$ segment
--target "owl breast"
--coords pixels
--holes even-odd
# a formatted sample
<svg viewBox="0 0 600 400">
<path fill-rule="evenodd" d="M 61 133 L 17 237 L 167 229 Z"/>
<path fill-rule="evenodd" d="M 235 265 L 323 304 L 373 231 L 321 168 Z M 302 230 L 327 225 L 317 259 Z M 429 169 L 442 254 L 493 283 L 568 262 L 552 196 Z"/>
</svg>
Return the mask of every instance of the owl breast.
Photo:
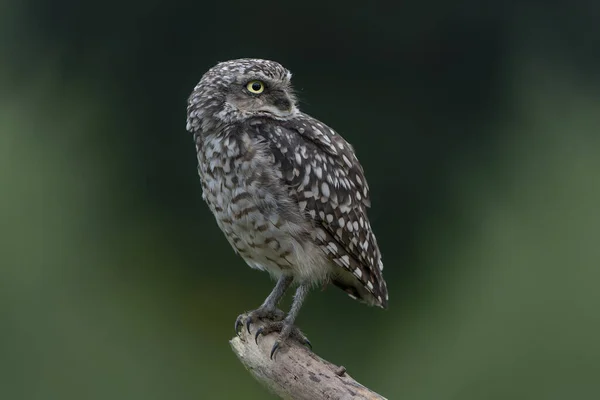
<svg viewBox="0 0 600 400">
<path fill-rule="evenodd" d="M 281 171 L 274 167 L 274 160 L 267 146 L 259 140 L 243 132 L 238 131 L 196 135 L 195 139 L 198 159 L 198 169 L 203 191 L 203 197 L 214 215 L 218 225 L 235 251 L 253 268 L 264 270 L 275 276 L 283 274 L 292 275 L 303 281 L 323 281 L 330 271 L 331 265 L 322 249 L 318 247 L 314 236 L 317 232 L 301 212 L 297 202 L 291 199 L 281 182 Z"/>
</svg>

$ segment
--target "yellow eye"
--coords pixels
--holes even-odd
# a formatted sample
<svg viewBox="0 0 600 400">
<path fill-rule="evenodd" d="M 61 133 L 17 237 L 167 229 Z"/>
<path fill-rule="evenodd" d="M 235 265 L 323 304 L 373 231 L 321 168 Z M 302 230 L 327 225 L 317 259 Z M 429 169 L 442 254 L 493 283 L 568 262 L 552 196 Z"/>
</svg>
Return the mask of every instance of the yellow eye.
<svg viewBox="0 0 600 400">
<path fill-rule="evenodd" d="M 259 94 L 263 92 L 265 87 L 263 83 L 263 82 L 255 80 L 250 82 L 246 85 L 247 90 L 255 94 Z"/>
</svg>

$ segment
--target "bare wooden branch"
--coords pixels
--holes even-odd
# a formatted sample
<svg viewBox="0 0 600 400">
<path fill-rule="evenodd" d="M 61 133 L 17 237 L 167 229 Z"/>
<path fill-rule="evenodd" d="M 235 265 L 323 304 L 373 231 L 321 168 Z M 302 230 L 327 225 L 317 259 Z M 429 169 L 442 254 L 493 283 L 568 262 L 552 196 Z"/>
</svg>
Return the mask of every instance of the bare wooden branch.
<svg viewBox="0 0 600 400">
<path fill-rule="evenodd" d="M 345 399 L 366 400 L 386 400 L 385 398 L 362 385 L 349 376 L 346 372 L 344 367 L 337 366 L 321 358 L 303 346 L 292 340 L 288 341 L 285 346 L 277 351 L 272 361 L 269 357 L 271 349 L 277 337 L 277 332 L 264 336 L 259 336 L 257 346 L 254 336 L 257 329 L 263 324 L 260 320 L 251 325 L 251 334 L 248 333 L 245 326 L 241 328 L 239 335 L 230 340 L 231 347 L 244 366 L 249 370 L 254 377 L 271 391 L 282 398 L 292 400 L 341 400 Z"/>
</svg>

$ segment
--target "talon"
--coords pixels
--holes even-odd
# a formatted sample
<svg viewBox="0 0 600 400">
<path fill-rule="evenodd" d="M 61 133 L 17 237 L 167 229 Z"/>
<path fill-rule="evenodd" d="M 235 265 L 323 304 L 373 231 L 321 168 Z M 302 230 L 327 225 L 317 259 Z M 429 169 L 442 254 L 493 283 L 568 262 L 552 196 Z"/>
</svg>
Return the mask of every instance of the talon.
<svg viewBox="0 0 600 400">
<path fill-rule="evenodd" d="M 248 334 L 250 334 L 250 325 L 252 321 L 252 318 L 250 317 L 248 317 L 246 322 L 246 326 Z"/>
<path fill-rule="evenodd" d="M 273 360 L 273 357 L 277 349 L 279 348 L 280 344 L 279 340 L 276 340 L 271 350 L 270 357 L 271 360 Z"/>
<path fill-rule="evenodd" d="M 235 322 L 234 329 L 237 335 L 238 334 L 239 336 L 239 329 L 242 324 L 242 320 L 241 316 L 242 315 L 238 316 Z"/>
<path fill-rule="evenodd" d="M 304 338 L 304 343 L 311 351 L 313 348 L 313 347 L 310 341 L 305 337 Z"/>
<path fill-rule="evenodd" d="M 258 346 L 258 338 L 261 333 L 262 335 L 263 329 L 261 326 L 257 331 L 255 335 L 255 342 Z"/>
</svg>

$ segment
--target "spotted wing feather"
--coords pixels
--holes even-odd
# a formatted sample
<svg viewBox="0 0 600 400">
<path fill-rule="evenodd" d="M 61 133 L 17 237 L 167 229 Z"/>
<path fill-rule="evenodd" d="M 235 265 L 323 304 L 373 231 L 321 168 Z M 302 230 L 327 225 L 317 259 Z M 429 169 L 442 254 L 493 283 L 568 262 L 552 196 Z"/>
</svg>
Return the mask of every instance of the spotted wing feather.
<svg viewBox="0 0 600 400">
<path fill-rule="evenodd" d="M 353 296 L 361 300 L 386 308 L 388 299 L 386 284 L 382 276 L 383 266 L 379 249 L 367 216 L 367 209 L 370 205 L 369 190 L 362 168 L 350 144 L 324 124 L 304 114 L 301 114 L 295 118 L 275 124 L 267 123 L 260 123 L 255 126 L 256 131 L 265 138 L 273 153 L 275 166 L 281 169 L 284 182 L 288 185 L 291 197 L 297 201 L 300 208 L 314 223 L 319 233 L 315 238 L 333 262 L 351 275 L 332 277 L 332 281 Z"/>
</svg>

